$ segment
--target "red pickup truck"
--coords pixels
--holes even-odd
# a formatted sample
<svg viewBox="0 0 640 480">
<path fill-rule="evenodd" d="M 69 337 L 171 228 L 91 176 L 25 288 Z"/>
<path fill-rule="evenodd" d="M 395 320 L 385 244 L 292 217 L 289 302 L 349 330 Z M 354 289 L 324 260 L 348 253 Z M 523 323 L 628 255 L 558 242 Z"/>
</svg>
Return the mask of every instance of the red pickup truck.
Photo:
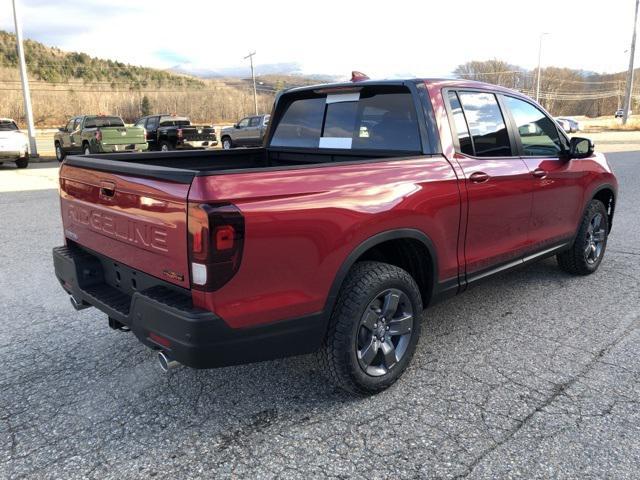
<svg viewBox="0 0 640 480">
<path fill-rule="evenodd" d="M 155 350 L 164 369 L 178 363 L 197 368 L 209 368 L 316 352 L 319 369 L 346 390 L 373 394 L 391 385 L 403 372 L 415 351 L 423 309 L 438 300 L 464 291 L 469 285 L 492 274 L 555 255 L 561 268 L 578 276 L 594 272 L 602 261 L 614 213 L 618 185 L 608 163 L 587 138 L 568 138 L 547 112 L 526 96 L 507 89 L 476 82 L 447 80 L 364 81 L 289 89 L 277 96 L 263 149 L 130 154 L 126 158 L 110 154 L 67 157 L 60 170 L 61 209 L 66 245 L 53 250 L 56 275 L 77 309 L 94 306 L 107 313 L 111 328 L 131 331 L 145 344 Z"/>
</svg>

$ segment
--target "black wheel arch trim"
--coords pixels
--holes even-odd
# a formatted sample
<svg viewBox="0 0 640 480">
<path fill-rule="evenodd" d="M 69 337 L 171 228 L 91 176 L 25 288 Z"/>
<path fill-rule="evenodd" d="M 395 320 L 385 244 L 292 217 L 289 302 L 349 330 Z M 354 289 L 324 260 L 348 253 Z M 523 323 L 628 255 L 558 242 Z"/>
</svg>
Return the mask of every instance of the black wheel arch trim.
<svg viewBox="0 0 640 480">
<path fill-rule="evenodd" d="M 349 272 L 358 259 L 367 251 L 375 246 L 390 240 L 410 239 L 417 240 L 423 244 L 427 249 L 431 258 L 432 264 L 431 280 L 432 284 L 431 298 L 422 299 L 425 308 L 437 297 L 441 297 L 449 293 L 456 294 L 458 287 L 458 277 L 442 282 L 438 282 L 438 258 L 436 250 L 432 241 L 424 232 L 413 228 L 404 228 L 385 231 L 377 234 L 365 240 L 352 250 L 343 262 L 338 271 L 331 286 L 327 299 L 325 303 L 324 312 L 327 318 L 331 315 L 335 306 L 341 287 Z"/>
<path fill-rule="evenodd" d="M 606 183 L 599 185 L 591 191 L 589 195 L 587 195 L 587 201 L 584 207 L 582 215 L 579 220 L 581 221 L 589 206 L 589 204 L 596 196 L 600 192 L 604 190 L 610 190 L 612 193 L 613 199 L 610 212 L 609 211 L 609 206 L 605 205 L 608 215 L 608 233 L 610 233 L 612 229 L 613 218 L 614 216 L 618 193 L 617 188 L 611 184 Z M 579 229 L 579 224 L 576 233 L 576 237 Z"/>
</svg>

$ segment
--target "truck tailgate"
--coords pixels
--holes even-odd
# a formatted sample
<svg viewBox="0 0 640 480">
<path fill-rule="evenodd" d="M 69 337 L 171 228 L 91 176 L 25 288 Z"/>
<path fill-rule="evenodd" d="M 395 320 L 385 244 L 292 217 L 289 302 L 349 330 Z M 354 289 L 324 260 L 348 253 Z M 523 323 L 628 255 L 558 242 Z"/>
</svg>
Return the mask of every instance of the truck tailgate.
<svg viewBox="0 0 640 480">
<path fill-rule="evenodd" d="M 143 143 L 146 141 L 143 128 L 138 127 L 101 127 L 102 139 L 102 143 L 106 145 L 111 145 L 134 144 Z"/>
<path fill-rule="evenodd" d="M 189 287 L 187 240 L 187 199 L 190 185 L 163 180 L 143 178 L 75 167 L 65 164 L 61 167 L 60 182 L 61 209 L 65 237 L 80 245 L 99 253 L 113 260 L 163 280 L 185 288 Z"/>
</svg>

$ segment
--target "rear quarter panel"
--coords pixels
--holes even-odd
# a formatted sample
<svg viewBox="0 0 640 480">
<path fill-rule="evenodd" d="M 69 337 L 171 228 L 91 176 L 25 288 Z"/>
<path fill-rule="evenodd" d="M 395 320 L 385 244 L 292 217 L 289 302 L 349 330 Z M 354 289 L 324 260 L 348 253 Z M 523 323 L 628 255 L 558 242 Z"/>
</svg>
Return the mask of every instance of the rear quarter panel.
<svg viewBox="0 0 640 480">
<path fill-rule="evenodd" d="M 459 192 L 456 175 L 447 160 L 441 156 L 436 156 L 345 165 L 335 165 L 289 170 L 217 175 L 209 177 L 196 177 L 188 200 L 199 202 L 230 201 L 242 211 L 246 224 L 246 241 L 240 269 L 230 282 L 215 293 L 193 292 L 195 304 L 215 312 L 233 327 L 244 327 L 303 316 L 322 311 L 332 284 L 340 267 L 350 253 L 366 240 L 379 233 L 395 229 L 412 228 L 422 231 L 431 239 L 438 254 L 438 280 L 444 280 L 457 277 L 458 267 L 456 255 L 460 210 Z"/>
</svg>

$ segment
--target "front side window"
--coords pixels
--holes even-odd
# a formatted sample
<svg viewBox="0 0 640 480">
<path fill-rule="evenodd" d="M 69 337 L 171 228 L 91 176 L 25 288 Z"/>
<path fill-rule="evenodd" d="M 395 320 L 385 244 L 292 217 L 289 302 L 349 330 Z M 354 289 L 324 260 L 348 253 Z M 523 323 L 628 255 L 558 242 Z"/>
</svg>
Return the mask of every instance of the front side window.
<svg viewBox="0 0 640 480">
<path fill-rule="evenodd" d="M 508 132 L 499 106 L 496 97 L 493 93 L 460 91 L 458 94 L 471 135 L 474 147 L 475 156 L 482 157 L 503 157 L 512 155 Z"/>
<path fill-rule="evenodd" d="M 157 128 L 159 121 L 159 117 L 149 117 L 147 121 L 146 126 L 147 130 L 153 130 Z"/>
<path fill-rule="evenodd" d="M 508 96 L 504 96 L 505 103 L 512 115 L 515 121 L 522 146 L 524 156 L 558 156 L 562 149 L 560 135 L 555 123 L 540 110 L 528 102 Z"/>
<path fill-rule="evenodd" d="M 415 106 L 410 92 L 394 90 L 381 91 L 363 89 L 361 92 L 332 94 L 327 96 L 295 100 L 289 105 L 276 128 L 271 142 L 271 146 L 294 146 L 298 147 L 421 152 L 421 143 Z"/>
<path fill-rule="evenodd" d="M 68 123 L 66 127 L 66 129 L 68 132 L 72 132 L 75 130 L 76 122 L 76 118 L 72 118 Z"/>
<path fill-rule="evenodd" d="M 238 124 L 239 127 L 242 128 L 246 128 L 249 124 L 249 118 L 243 118 Z"/>
</svg>

